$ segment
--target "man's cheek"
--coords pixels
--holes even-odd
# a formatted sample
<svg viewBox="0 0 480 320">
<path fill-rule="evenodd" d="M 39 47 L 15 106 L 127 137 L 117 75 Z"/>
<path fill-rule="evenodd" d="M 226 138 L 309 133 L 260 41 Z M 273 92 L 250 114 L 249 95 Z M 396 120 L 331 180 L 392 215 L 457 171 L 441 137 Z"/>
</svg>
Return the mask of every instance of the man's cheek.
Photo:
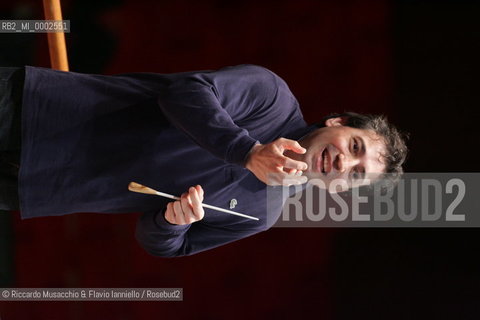
<svg viewBox="0 0 480 320">
<path fill-rule="evenodd" d="M 346 189 L 342 191 L 345 191 L 352 186 L 351 180 L 348 173 L 344 172 L 342 173 L 337 173 L 330 178 L 330 184 L 332 184 L 340 186 Z"/>
</svg>

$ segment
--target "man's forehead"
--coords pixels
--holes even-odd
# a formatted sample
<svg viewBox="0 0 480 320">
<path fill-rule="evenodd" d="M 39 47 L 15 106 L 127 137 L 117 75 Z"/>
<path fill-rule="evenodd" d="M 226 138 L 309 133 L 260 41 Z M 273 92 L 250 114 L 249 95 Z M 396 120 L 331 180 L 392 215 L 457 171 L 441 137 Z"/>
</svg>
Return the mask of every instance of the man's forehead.
<svg viewBox="0 0 480 320">
<path fill-rule="evenodd" d="M 373 141 L 380 140 L 382 140 L 381 136 L 372 129 L 367 129 L 355 128 L 351 127 L 352 130 L 355 131 L 356 134 L 361 136 L 367 139 L 369 139 Z"/>
</svg>

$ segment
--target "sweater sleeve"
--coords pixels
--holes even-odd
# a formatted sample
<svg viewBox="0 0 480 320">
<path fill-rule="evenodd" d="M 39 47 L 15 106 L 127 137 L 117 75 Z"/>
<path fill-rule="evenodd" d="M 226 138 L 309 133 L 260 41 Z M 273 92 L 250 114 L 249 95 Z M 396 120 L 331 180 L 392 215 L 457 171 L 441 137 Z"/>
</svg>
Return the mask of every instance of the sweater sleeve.
<svg viewBox="0 0 480 320">
<path fill-rule="evenodd" d="M 262 113 L 264 114 L 274 100 L 277 89 L 278 77 L 268 70 L 261 67 L 250 65 L 223 68 L 217 71 L 202 72 L 187 74 L 172 81 L 168 88 L 160 94 L 158 101 L 160 108 L 171 123 L 182 131 L 201 147 L 209 151 L 217 157 L 229 163 L 244 165 L 244 161 L 249 151 L 258 140 L 252 137 L 242 124 Z"/>
<path fill-rule="evenodd" d="M 163 257 L 178 257 L 191 255 L 229 243 L 249 236 L 262 231 L 245 225 L 245 228 L 240 228 L 237 224 L 235 228 L 215 227 L 206 225 L 201 221 L 186 225 L 174 225 L 167 222 L 164 217 L 164 210 L 157 212 L 148 212 L 143 214 L 138 220 L 136 230 L 136 238 L 139 244 L 151 255 Z"/>
</svg>

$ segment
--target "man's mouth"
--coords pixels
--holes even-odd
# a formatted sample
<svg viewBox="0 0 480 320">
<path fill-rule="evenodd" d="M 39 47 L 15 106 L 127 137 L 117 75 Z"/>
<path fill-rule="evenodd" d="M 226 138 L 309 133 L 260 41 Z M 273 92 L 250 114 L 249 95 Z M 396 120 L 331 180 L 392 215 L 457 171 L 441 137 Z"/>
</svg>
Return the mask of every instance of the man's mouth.
<svg viewBox="0 0 480 320">
<path fill-rule="evenodd" d="M 329 159 L 327 148 L 324 148 L 322 154 L 322 160 L 321 169 L 322 173 L 329 173 L 330 171 L 330 167 L 328 159 Z"/>
<path fill-rule="evenodd" d="M 318 170 L 322 173 L 326 174 L 330 172 L 331 170 L 331 168 L 329 160 L 329 154 L 327 148 L 323 148 L 325 149 L 322 151 L 320 159 L 317 160 L 318 168 Z"/>
</svg>

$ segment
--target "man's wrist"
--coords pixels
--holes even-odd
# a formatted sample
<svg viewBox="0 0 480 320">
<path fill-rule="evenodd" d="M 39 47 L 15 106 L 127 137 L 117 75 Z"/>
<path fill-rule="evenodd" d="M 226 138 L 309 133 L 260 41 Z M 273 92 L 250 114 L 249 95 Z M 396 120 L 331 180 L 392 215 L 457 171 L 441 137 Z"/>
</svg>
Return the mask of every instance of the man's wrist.
<svg viewBox="0 0 480 320">
<path fill-rule="evenodd" d="M 245 158 L 244 165 L 244 167 L 250 170 L 249 165 L 251 158 L 252 154 L 260 147 L 261 147 L 261 143 L 257 141 L 252 147 L 250 150 L 247 154 Z"/>
</svg>

